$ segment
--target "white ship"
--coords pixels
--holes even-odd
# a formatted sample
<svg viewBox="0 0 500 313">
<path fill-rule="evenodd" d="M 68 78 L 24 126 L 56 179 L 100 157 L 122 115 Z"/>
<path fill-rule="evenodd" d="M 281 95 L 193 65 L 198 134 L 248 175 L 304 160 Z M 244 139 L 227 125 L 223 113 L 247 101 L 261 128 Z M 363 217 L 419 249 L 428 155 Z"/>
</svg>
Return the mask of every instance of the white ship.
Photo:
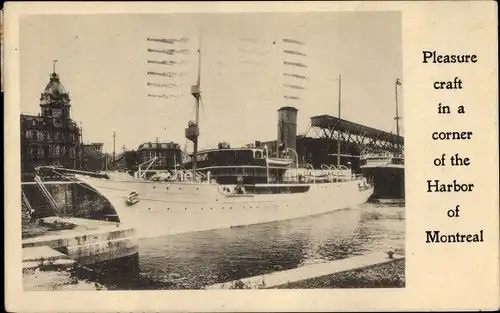
<svg viewBox="0 0 500 313">
<path fill-rule="evenodd" d="M 249 184 L 242 182 L 234 184 L 220 184 L 210 177 L 210 173 L 205 181 L 156 181 L 133 177 L 126 173 L 107 173 L 111 178 L 95 178 L 84 175 L 76 175 L 77 178 L 86 183 L 111 202 L 121 222 L 134 226 L 140 238 L 170 235 L 207 230 L 235 227 L 305 217 L 357 206 L 367 201 L 373 192 L 373 187 L 366 183 L 366 179 L 351 175 L 351 170 L 318 170 L 269 167 L 267 170 L 277 173 L 273 182 Z M 253 149 L 254 152 L 264 152 L 265 150 Z M 241 180 L 239 175 L 237 180 Z"/>
<path fill-rule="evenodd" d="M 294 161 L 288 157 L 271 158 L 266 147 L 244 148 L 233 149 L 228 147 L 198 152 L 198 129 L 199 105 L 201 100 L 200 87 L 200 74 L 198 70 L 198 83 L 190 88 L 196 100 L 196 117 L 194 122 L 190 122 L 185 136 L 194 143 L 194 150 L 187 164 L 192 170 L 187 172 L 177 171 L 147 179 L 141 169 L 133 176 L 126 173 L 107 173 L 108 178 L 99 178 L 86 175 L 75 175 L 78 179 L 86 183 L 111 202 L 121 222 L 135 226 L 139 238 L 154 237 L 225 228 L 237 227 L 304 217 L 357 206 L 367 201 L 374 191 L 364 178 L 352 175 L 351 170 L 344 167 L 325 166 L 320 170 L 298 167 L 298 156 Z M 295 135 L 284 142 L 295 142 Z M 288 145 L 285 150 L 296 152 Z M 292 114 L 298 110 L 291 108 Z"/>
</svg>

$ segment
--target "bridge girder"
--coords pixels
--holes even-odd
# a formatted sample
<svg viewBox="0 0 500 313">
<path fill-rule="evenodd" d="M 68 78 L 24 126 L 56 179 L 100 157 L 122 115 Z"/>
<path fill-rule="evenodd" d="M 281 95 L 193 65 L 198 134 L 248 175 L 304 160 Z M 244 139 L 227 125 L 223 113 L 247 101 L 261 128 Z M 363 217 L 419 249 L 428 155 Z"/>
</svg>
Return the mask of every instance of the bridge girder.
<svg viewBox="0 0 500 313">
<path fill-rule="evenodd" d="M 370 149 L 378 151 L 398 153 L 404 153 L 404 145 L 398 145 L 394 142 L 382 139 L 380 135 L 372 137 L 368 137 L 366 132 L 361 134 L 357 133 L 351 133 L 350 130 L 346 131 L 341 131 L 336 129 L 335 126 L 339 123 L 334 123 L 331 127 L 325 128 L 313 126 L 311 127 L 314 131 L 318 138 L 323 138 L 339 140 L 339 138 L 341 142 L 349 142 L 355 144 L 359 149 L 361 151 L 365 149 Z"/>
</svg>

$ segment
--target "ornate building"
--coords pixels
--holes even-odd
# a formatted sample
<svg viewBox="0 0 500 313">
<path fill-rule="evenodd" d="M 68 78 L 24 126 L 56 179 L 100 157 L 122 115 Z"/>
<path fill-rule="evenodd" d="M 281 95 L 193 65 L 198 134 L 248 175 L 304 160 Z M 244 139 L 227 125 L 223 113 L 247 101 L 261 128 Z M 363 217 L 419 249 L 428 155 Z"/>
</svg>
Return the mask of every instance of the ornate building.
<svg viewBox="0 0 500 313">
<path fill-rule="evenodd" d="M 140 144 L 136 152 L 137 154 L 136 160 L 139 164 L 150 160 L 155 157 L 157 157 L 156 162 L 152 165 L 150 169 L 155 170 L 163 170 L 167 169 L 171 170 L 178 166 L 182 165 L 181 149 L 179 144 L 173 142 L 163 143 L 158 142 L 154 143 L 149 142 Z"/>
<path fill-rule="evenodd" d="M 81 144 L 82 157 L 81 162 L 81 167 L 83 170 L 94 171 L 100 171 L 105 169 L 105 155 L 103 152 L 103 143 L 89 143 L 85 144 Z"/>
<path fill-rule="evenodd" d="M 53 165 L 76 169 L 80 168 L 81 152 L 81 130 L 76 123 L 71 119 L 70 114 L 71 107 L 69 94 L 60 82 L 59 75 L 54 71 L 50 76 L 50 80 L 41 95 L 39 107 L 41 111 L 38 115 L 21 115 L 21 174 L 28 174 L 33 173 L 36 166 L 45 165 Z"/>
</svg>

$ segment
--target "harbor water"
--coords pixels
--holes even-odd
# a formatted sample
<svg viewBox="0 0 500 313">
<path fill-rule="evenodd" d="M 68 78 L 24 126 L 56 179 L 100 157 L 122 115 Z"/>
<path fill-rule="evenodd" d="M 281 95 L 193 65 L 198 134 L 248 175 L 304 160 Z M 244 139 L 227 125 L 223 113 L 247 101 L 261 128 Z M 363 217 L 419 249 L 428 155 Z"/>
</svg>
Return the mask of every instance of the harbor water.
<svg viewBox="0 0 500 313">
<path fill-rule="evenodd" d="M 128 289 L 200 289 L 206 286 L 282 270 L 292 269 L 309 264 L 329 261 L 376 252 L 395 250 L 404 251 L 405 225 L 405 209 L 403 204 L 387 202 L 383 203 L 367 203 L 358 207 L 305 218 L 250 226 L 139 240 L 139 273 L 133 276 L 104 275 L 98 280 L 109 289 L 121 290 Z"/>
</svg>

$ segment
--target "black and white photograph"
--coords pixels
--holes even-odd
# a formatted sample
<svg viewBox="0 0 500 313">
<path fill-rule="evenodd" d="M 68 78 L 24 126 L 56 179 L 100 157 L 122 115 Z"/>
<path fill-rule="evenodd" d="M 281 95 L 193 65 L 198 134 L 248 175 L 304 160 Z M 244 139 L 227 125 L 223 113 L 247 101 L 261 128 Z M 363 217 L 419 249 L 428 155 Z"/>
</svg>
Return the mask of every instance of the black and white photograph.
<svg viewBox="0 0 500 313">
<path fill-rule="evenodd" d="M 22 226 L 22 283 L 25 291 L 110 290 L 179 290 L 405 288 L 405 185 L 402 44 L 402 13 L 397 11 L 348 11 L 344 12 L 96 14 L 29 14 L 19 17 L 20 163 Z"/>
</svg>

